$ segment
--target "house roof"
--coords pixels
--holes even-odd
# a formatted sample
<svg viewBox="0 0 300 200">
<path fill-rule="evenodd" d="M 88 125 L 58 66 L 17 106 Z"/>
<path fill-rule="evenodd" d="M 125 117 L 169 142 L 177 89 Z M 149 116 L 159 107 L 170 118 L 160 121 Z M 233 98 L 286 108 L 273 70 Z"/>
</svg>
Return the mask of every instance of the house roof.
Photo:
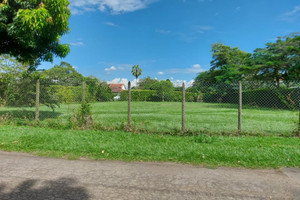
<svg viewBox="0 0 300 200">
<path fill-rule="evenodd" d="M 110 84 L 109 86 L 113 93 L 116 93 L 121 92 L 125 89 L 125 85 L 123 84 Z"/>
</svg>

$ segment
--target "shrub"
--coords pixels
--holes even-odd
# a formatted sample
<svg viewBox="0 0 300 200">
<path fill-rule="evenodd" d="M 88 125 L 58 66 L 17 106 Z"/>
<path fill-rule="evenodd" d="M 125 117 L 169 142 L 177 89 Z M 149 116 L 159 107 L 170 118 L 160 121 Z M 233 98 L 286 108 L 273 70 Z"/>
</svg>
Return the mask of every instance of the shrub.
<svg viewBox="0 0 300 200">
<path fill-rule="evenodd" d="M 77 112 L 75 112 L 73 116 L 70 120 L 71 120 L 70 123 L 73 128 L 78 128 L 87 129 L 93 125 L 93 122 L 91 110 L 91 105 L 85 102 L 83 102 Z"/>
</svg>

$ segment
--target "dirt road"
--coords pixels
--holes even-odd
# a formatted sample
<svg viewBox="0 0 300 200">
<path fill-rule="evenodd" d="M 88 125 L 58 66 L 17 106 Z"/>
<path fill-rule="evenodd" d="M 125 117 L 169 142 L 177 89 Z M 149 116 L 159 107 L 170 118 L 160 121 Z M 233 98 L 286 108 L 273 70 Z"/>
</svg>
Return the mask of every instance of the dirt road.
<svg viewBox="0 0 300 200">
<path fill-rule="evenodd" d="M 32 156 L 28 154 L 0 152 L 0 199 L 26 200 L 63 199 L 76 199 L 80 200 L 93 199 L 173 199 L 281 199 L 300 199 L 300 169 L 268 170 L 256 170 L 223 168 L 211 169 L 195 166 L 166 163 L 130 163 L 114 161 L 67 160 Z"/>
</svg>

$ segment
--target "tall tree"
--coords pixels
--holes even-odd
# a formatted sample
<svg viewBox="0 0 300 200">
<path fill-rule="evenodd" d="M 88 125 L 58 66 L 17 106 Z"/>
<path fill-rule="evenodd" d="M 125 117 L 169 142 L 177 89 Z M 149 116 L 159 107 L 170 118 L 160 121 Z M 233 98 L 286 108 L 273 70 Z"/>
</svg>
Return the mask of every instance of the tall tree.
<svg viewBox="0 0 300 200">
<path fill-rule="evenodd" d="M 215 81 L 228 82 L 240 80 L 246 77 L 250 71 L 249 68 L 251 61 L 251 54 L 243 51 L 241 50 L 237 47 L 232 47 L 225 45 L 221 43 L 216 43 L 212 45 L 212 56 L 213 60 L 211 62 L 211 66 L 212 66 L 210 70 L 214 75 L 215 73 Z"/>
<path fill-rule="evenodd" d="M 265 48 L 259 48 L 255 50 L 253 57 L 256 65 L 259 70 L 256 76 L 257 79 L 275 81 L 275 85 L 278 87 L 280 86 L 280 82 L 283 80 L 287 82 L 293 80 L 300 80 L 300 58 L 299 60 L 300 54 L 300 35 L 291 35 L 286 37 L 279 37 L 275 43 L 267 43 Z"/>
<path fill-rule="evenodd" d="M 133 66 L 132 67 L 132 71 L 131 71 L 134 77 L 135 75 L 136 79 L 136 85 L 138 85 L 137 81 L 138 77 L 142 74 L 142 69 L 138 66 L 140 65 L 135 65 Z"/>
<path fill-rule="evenodd" d="M 48 70 L 44 71 L 45 76 L 54 84 L 66 86 L 80 86 L 84 78 L 83 75 L 76 71 L 76 69 L 70 64 L 66 62 L 62 62 L 58 65 L 56 65 Z"/>
<path fill-rule="evenodd" d="M 65 57 L 69 52 L 69 46 L 65 44 L 60 44 L 60 39 L 61 35 L 65 34 L 69 31 L 68 24 L 68 20 L 70 15 L 70 11 L 68 7 L 70 1 L 66 0 L 29 0 L 25 1 L 19 0 L 4 0 L 0 5 L 0 54 L 8 54 L 16 58 L 20 61 L 30 64 L 32 67 L 40 61 L 53 61 L 53 56 Z"/>
<path fill-rule="evenodd" d="M 140 80 L 139 83 L 139 89 L 146 90 L 151 90 L 153 86 L 156 82 L 160 82 L 156 79 L 152 79 L 152 78 L 148 76 L 145 78 Z"/>
<path fill-rule="evenodd" d="M 162 101 L 171 101 L 173 97 L 174 89 L 174 87 L 171 81 L 169 80 L 162 80 L 158 82 L 157 82 L 153 85 L 153 89 L 156 90 L 158 98 Z"/>
</svg>

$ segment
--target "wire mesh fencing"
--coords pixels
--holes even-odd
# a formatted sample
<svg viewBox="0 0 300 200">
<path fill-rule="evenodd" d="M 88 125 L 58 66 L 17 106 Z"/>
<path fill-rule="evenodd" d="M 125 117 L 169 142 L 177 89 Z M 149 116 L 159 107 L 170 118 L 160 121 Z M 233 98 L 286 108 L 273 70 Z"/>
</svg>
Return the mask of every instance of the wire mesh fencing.
<svg viewBox="0 0 300 200">
<path fill-rule="evenodd" d="M 278 85 L 272 82 L 254 81 L 248 81 L 229 83 L 198 83 L 197 89 L 185 88 L 184 84 L 180 88 L 175 88 L 169 83 L 150 90 L 131 89 L 131 85 L 127 86 L 129 89 L 113 94 L 118 97 L 113 101 L 96 97 L 90 87 L 83 82 L 75 86 L 62 86 L 42 79 L 28 82 L 25 86 L 17 83 L 6 87 L 5 93 L 1 93 L 0 123 L 10 123 L 20 125 L 37 124 L 41 126 L 60 127 L 71 127 L 72 119 L 81 108 L 83 102 L 89 103 L 93 125 L 89 128 L 109 130 L 128 130 L 140 132 L 176 134 L 180 133 L 201 134 L 227 134 L 274 135 L 300 135 L 299 125 L 300 82 L 282 82 Z"/>
</svg>

